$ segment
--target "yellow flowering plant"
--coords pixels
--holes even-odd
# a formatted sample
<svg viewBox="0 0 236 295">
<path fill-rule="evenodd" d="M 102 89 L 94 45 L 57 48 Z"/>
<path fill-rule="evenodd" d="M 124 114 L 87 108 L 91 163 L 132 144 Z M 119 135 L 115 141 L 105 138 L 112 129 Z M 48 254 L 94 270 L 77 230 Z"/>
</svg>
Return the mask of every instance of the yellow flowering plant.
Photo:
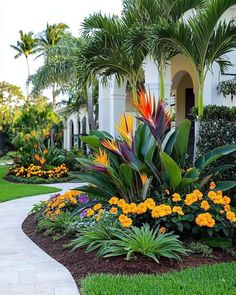
<svg viewBox="0 0 236 295">
<path fill-rule="evenodd" d="M 236 222 L 236 216 L 230 204 L 231 202 L 231 198 L 223 194 L 223 191 L 214 191 L 215 186 L 211 182 L 209 191 L 204 193 L 199 190 L 194 190 L 188 194 L 182 195 L 175 193 L 171 195 L 159 196 L 159 198 L 148 198 L 142 202 L 136 203 L 129 203 L 124 200 L 114 196 L 109 199 L 108 206 L 104 206 L 104 211 L 109 213 L 112 218 L 116 218 L 119 222 L 121 227 L 127 228 L 133 226 L 140 226 L 144 223 L 148 223 L 152 226 L 158 226 L 167 230 L 177 232 L 183 236 L 187 237 L 208 236 L 224 236 L 229 237 L 232 235 Z M 87 217 L 91 217 L 95 218 L 99 215 L 98 221 L 103 218 L 103 215 L 97 214 L 95 206 L 87 211 Z"/>
</svg>

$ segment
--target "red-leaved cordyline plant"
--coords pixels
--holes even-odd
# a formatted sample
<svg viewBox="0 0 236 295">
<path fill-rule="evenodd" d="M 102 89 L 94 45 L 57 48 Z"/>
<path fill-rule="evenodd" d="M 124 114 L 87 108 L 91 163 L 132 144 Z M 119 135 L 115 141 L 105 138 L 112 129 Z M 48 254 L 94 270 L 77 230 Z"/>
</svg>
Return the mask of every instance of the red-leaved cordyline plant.
<svg viewBox="0 0 236 295">
<path fill-rule="evenodd" d="M 160 144 L 162 135 L 169 129 L 170 129 L 171 120 L 169 112 L 166 112 L 164 106 L 164 101 L 160 98 L 157 105 L 155 98 L 155 97 L 143 90 L 141 90 L 138 94 L 138 98 L 137 100 L 133 100 L 133 104 L 135 107 L 139 112 L 141 116 L 139 119 L 144 122 L 148 125 L 153 135 L 159 144 Z"/>
</svg>

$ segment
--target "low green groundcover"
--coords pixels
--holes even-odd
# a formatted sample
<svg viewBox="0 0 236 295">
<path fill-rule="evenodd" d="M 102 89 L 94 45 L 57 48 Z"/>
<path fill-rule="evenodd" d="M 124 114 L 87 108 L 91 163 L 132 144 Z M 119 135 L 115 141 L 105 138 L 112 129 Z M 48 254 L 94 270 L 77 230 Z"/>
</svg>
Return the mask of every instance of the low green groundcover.
<svg viewBox="0 0 236 295">
<path fill-rule="evenodd" d="M 236 295 L 236 262 L 232 263 L 226 263 L 204 266 L 197 268 L 191 268 L 178 272 L 161 275 L 135 275 L 131 276 L 119 275 L 92 275 L 81 280 L 81 295 L 223 295 Z"/>
<path fill-rule="evenodd" d="M 60 189 L 42 186 L 30 184 L 24 184 L 12 183 L 5 180 L 4 178 L 6 175 L 8 168 L 9 167 L 3 166 L 1 167 L 0 168 L 0 203 L 6 201 L 23 197 L 31 196 L 50 193 L 54 193 L 60 191 Z"/>
<path fill-rule="evenodd" d="M 6 181 L 7 180 L 14 182 L 30 184 L 45 184 L 58 183 L 67 182 L 73 179 L 74 178 L 73 176 L 69 176 L 60 178 L 50 178 L 46 179 L 46 178 L 35 177 L 25 178 L 13 175 L 7 175 L 6 177 Z"/>
</svg>

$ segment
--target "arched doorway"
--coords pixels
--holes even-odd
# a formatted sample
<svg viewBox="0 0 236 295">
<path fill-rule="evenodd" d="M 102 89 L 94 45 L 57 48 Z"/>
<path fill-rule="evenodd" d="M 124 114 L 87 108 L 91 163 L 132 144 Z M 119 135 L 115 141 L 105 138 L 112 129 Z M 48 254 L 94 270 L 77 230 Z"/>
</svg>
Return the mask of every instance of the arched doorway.
<svg viewBox="0 0 236 295">
<path fill-rule="evenodd" d="M 192 121 L 192 123 L 190 132 L 189 145 L 188 153 L 190 158 L 191 163 L 193 159 L 194 148 L 195 132 L 193 116 L 192 117 L 191 112 L 192 108 L 196 105 L 194 90 L 193 82 L 191 77 L 189 73 L 186 71 L 179 71 L 174 77 L 172 83 L 172 95 L 174 99 L 176 119 L 176 123 L 177 125 L 181 123 L 185 118 L 187 118 Z"/>
</svg>

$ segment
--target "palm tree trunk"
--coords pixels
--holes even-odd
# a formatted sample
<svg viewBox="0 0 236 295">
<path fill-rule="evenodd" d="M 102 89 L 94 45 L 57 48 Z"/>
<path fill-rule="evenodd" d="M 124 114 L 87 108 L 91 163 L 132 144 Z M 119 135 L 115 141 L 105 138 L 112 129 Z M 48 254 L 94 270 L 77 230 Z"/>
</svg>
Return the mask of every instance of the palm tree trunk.
<svg viewBox="0 0 236 295">
<path fill-rule="evenodd" d="M 159 70 L 159 74 L 160 78 L 159 76 L 160 90 L 159 95 L 161 99 L 165 99 L 165 72 L 166 66 L 163 60 L 160 61 Z"/>
<path fill-rule="evenodd" d="M 29 103 L 29 84 L 30 72 L 29 63 L 28 56 L 26 56 L 27 70 L 28 74 L 28 78 L 26 84 L 27 99 L 27 103 Z"/>
<path fill-rule="evenodd" d="M 54 84 L 52 88 L 52 105 L 53 109 L 55 109 L 56 103 L 56 85 Z"/>
<path fill-rule="evenodd" d="M 90 130 L 95 130 L 96 128 L 96 126 L 94 118 L 94 111 L 93 100 L 93 96 L 92 91 L 89 91 L 89 94 L 86 88 L 87 101 L 88 117 L 88 121 Z"/>
</svg>

